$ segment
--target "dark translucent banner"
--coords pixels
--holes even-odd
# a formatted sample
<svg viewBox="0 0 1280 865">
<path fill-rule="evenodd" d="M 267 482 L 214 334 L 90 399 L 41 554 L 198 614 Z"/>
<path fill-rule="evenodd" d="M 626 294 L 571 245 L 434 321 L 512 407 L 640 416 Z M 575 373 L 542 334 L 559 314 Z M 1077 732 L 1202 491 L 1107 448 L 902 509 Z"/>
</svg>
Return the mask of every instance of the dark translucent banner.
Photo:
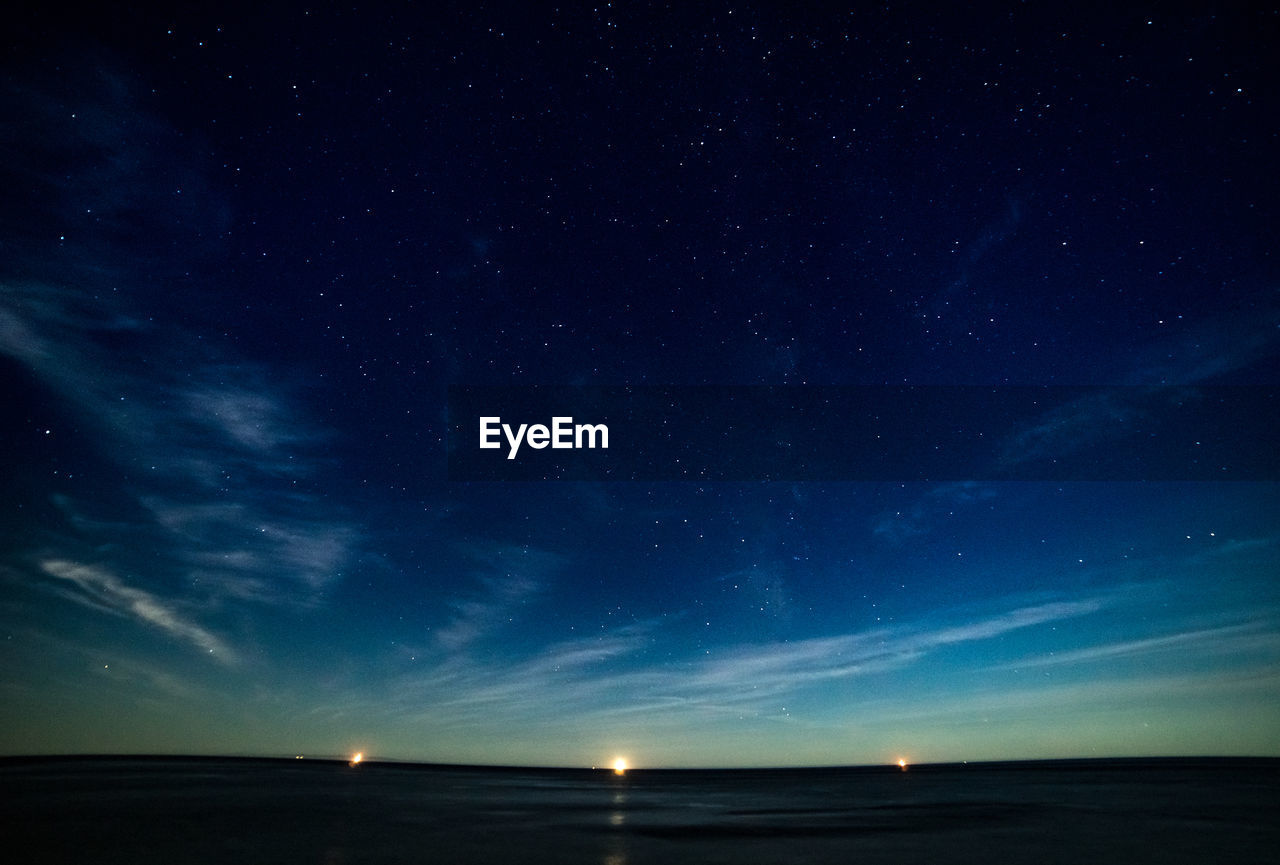
<svg viewBox="0 0 1280 865">
<path fill-rule="evenodd" d="M 1071 481 L 1280 481 L 1280 388 L 1255 386 L 1181 387 L 880 386 L 514 387 L 455 386 L 449 389 L 448 474 L 452 481 L 615 480 L 660 481 L 950 481 L 973 480 Z"/>
</svg>

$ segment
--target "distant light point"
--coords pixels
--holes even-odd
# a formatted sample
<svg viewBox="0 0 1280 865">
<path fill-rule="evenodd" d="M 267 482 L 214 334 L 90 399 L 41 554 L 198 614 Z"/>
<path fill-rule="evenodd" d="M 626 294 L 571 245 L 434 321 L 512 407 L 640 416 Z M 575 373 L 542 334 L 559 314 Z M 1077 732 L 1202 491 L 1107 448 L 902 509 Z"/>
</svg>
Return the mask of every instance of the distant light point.
<svg viewBox="0 0 1280 865">
<path fill-rule="evenodd" d="M 622 758 L 617 758 L 613 764 L 613 770 L 615 774 L 621 776 L 625 774 L 628 768 L 626 760 Z"/>
<path fill-rule="evenodd" d="M 897 764 L 902 771 L 906 771 L 908 766 L 907 761 L 903 758 L 898 758 Z"/>
<path fill-rule="evenodd" d="M 354 767 L 361 763 L 363 759 L 363 752 L 357 752 L 352 758 L 349 763 L 349 767 Z"/>
</svg>

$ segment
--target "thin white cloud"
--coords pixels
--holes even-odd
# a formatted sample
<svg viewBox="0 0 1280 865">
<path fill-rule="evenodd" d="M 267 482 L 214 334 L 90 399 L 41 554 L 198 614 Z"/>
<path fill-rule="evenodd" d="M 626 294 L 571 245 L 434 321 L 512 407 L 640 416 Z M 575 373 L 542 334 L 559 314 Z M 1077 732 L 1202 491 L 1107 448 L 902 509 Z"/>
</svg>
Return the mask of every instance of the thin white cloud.
<svg viewBox="0 0 1280 865">
<path fill-rule="evenodd" d="M 527 576 L 514 574 L 496 578 L 483 579 L 484 589 L 482 595 L 453 601 L 450 605 L 454 611 L 452 617 L 446 625 L 436 631 L 436 644 L 448 651 L 458 651 L 488 635 L 512 618 L 520 605 L 540 591 L 540 582 Z"/>
<path fill-rule="evenodd" d="M 875 535 L 893 544 L 901 544 L 919 536 L 927 534 L 939 520 L 961 508 L 966 508 L 994 498 L 997 492 L 991 485 L 969 481 L 941 484 L 933 487 L 906 508 L 881 513 L 877 518 L 872 530 Z"/>
<path fill-rule="evenodd" d="M 0 352 L 22 360 L 32 365 L 46 361 L 52 353 L 46 341 L 35 333 L 22 318 L 0 307 Z"/>
<path fill-rule="evenodd" d="M 1009 436 L 1001 449 L 998 459 L 1002 468 L 1011 469 L 1029 462 L 1063 457 L 1096 447 L 1105 442 L 1121 439 L 1136 434 L 1140 420 L 1147 418 L 1153 408 L 1144 398 L 1146 394 L 1138 389 L 1130 391 L 1111 388 L 1096 390 L 1066 404 L 1049 410 L 1034 424 Z"/>
<path fill-rule="evenodd" d="M 1078 617 L 1098 611 L 1104 604 L 1099 598 L 1079 601 L 1050 603 L 1017 609 L 1006 614 L 970 624 L 943 629 L 923 635 L 916 640 L 920 646 L 929 648 L 956 643 L 987 639 L 1015 630 L 1049 622 Z"/>
<path fill-rule="evenodd" d="M 1024 686 L 1012 686 L 1002 681 L 998 686 L 949 695 L 945 701 L 935 699 L 876 703 L 871 714 L 881 723 L 904 724 L 912 721 L 923 722 L 936 727 L 954 727 L 957 720 L 970 721 L 995 716 L 1011 722 L 1021 713 L 1031 717 L 1045 717 L 1044 712 L 1087 717 L 1116 710 L 1118 706 L 1136 706 L 1151 711 L 1153 707 L 1193 699 L 1201 712 L 1212 705 L 1212 697 L 1254 692 L 1271 702 L 1280 682 L 1280 676 L 1273 659 L 1263 663 L 1238 666 L 1229 671 L 1207 670 L 1174 673 L 1156 672 L 1140 677 L 1120 676 L 1063 682 L 1037 677 L 1028 680 Z"/>
<path fill-rule="evenodd" d="M 51 397 L 55 417 L 70 421 L 51 433 L 94 447 L 98 459 L 117 462 L 128 480 L 101 498 L 62 496 L 55 502 L 68 520 L 62 542 L 104 549 L 123 535 L 149 545 L 167 566 L 184 569 L 205 600 L 256 600 L 305 605 L 315 603 L 357 553 L 361 534 L 342 509 L 321 496 L 303 493 L 281 482 L 318 475 L 327 431 L 302 412 L 278 374 L 203 336 L 189 318 L 166 315 L 164 301 L 147 295 L 161 281 L 154 270 L 173 263 L 119 255 L 114 239 L 142 235 L 182 243 L 184 270 L 207 252 L 200 239 L 221 237 L 230 210 L 201 176 L 200 167 L 180 156 L 191 149 L 164 120 L 147 113 L 129 79 L 103 71 L 79 79 L 73 92 L 8 91 L 36 121 L 32 133 L 56 142 L 60 153 L 77 155 L 78 174 L 72 179 L 37 160 L 17 167 L 40 190 L 39 201 L 58 220 L 91 206 L 96 230 L 69 232 L 59 247 L 57 271 L 41 259 L 13 262 L 35 273 L 57 273 L 56 278 L 10 280 L 0 283 L 0 352 L 24 365 Z"/>
<path fill-rule="evenodd" d="M 170 603 L 144 590 L 128 585 L 112 574 L 100 568 L 57 559 L 41 562 L 41 568 L 49 575 L 74 584 L 86 594 L 85 604 L 96 609 L 106 608 L 132 617 L 137 620 L 156 627 L 202 650 L 220 662 L 229 664 L 237 661 L 235 653 L 222 639 L 182 614 Z"/>
<path fill-rule="evenodd" d="M 1280 348 L 1280 307 L 1260 308 L 1249 306 L 1220 314 L 1177 329 L 1174 335 L 1153 343 L 1140 354 L 1126 377 L 1126 382 L 1134 384 L 1176 384 L 1200 382 L 1243 370 L 1267 358 L 1274 358 Z"/>
<path fill-rule="evenodd" d="M 205 385 L 183 394 L 191 418 L 205 425 L 238 445 L 258 453 L 268 453 L 295 440 L 296 433 L 286 412 L 279 402 L 260 390 L 249 388 Z"/>
<path fill-rule="evenodd" d="M 1007 437 L 999 459 L 1003 468 L 1015 468 L 1027 462 L 1074 454 L 1134 435 L 1145 420 L 1159 416 L 1177 400 L 1197 398 L 1196 384 L 1241 371 L 1280 352 L 1280 309 L 1253 310 L 1246 314 L 1231 312 L 1205 321 L 1179 336 L 1153 344 L 1119 379 L 1130 387 L 1100 388 L 1045 413 L 1036 423 Z"/>
<path fill-rule="evenodd" d="M 56 418 L 70 418 L 66 429 L 51 421 L 51 433 L 94 445 L 99 459 L 118 462 L 129 480 L 102 497 L 58 495 L 52 500 L 66 521 L 50 527 L 29 555 L 47 561 L 43 569 L 62 586 L 54 592 L 79 604 L 145 621 L 228 661 L 234 657 L 228 646 L 181 611 L 232 600 L 309 604 L 337 579 L 359 543 L 359 532 L 338 509 L 316 496 L 282 490 L 281 480 L 306 476 L 317 468 L 316 447 L 327 435 L 297 411 L 282 384 L 245 358 L 211 346 L 186 326 L 142 310 L 128 269 L 110 270 L 104 263 L 108 250 L 69 238 L 61 250 L 68 265 L 58 280 L 11 280 L 0 284 L 0 352 L 24 365 L 53 399 Z M 152 170 L 116 172 L 123 117 L 133 131 L 148 126 L 157 140 L 168 134 L 163 124 L 137 112 L 126 81 L 106 75 L 92 83 L 78 122 L 65 128 L 64 146 L 81 150 L 88 175 L 72 186 L 63 175 L 42 177 L 53 207 L 62 195 L 93 198 L 99 219 L 111 220 L 111 207 L 133 194 L 142 198 L 122 208 L 132 228 L 147 196 L 168 202 L 171 177 L 158 181 Z M 131 570 L 112 557 L 130 555 L 122 536 L 149 548 L 158 566 L 184 573 L 184 597 L 168 602 L 121 575 Z M 187 166 L 170 161 L 160 167 L 192 194 L 205 187 Z M 98 566 L 74 564 L 77 553 L 45 554 L 40 549 L 84 549 L 97 549 Z M 197 207 L 204 215 L 221 212 L 217 202 L 205 196 Z M 33 94 L 32 110 L 51 111 L 54 104 Z M 60 109 L 44 118 L 51 123 L 66 113 Z"/>
<path fill-rule="evenodd" d="M 178 328 L 147 327 L 110 306 L 127 307 L 128 295 L 109 294 L 100 299 L 86 291 L 46 285 L 7 285 L 0 292 L 0 351 L 25 364 L 60 402 L 59 411 L 73 416 L 82 430 L 98 440 L 100 456 L 124 463 L 131 480 L 113 493 L 133 497 L 141 509 L 114 508 L 109 521 L 93 515 L 108 512 L 102 503 L 60 495 L 54 501 L 70 524 L 72 540 L 96 545 L 123 534 L 156 542 L 158 554 L 199 582 L 201 593 L 233 600 L 250 597 L 264 602 L 311 605 L 355 556 L 361 534 L 339 509 L 320 497 L 295 491 L 280 482 L 314 474 L 319 465 L 317 444 L 329 436 L 294 410 L 281 388 L 253 365 L 219 355 Z M 121 352 L 116 342 L 130 340 L 135 350 Z"/>
<path fill-rule="evenodd" d="M 1280 648 L 1280 635 L 1273 630 L 1266 630 L 1264 623 L 1253 622 L 1242 624 L 1187 631 L 1142 639 L 1121 641 L 1069 651 L 1037 656 L 997 666 L 991 669 L 1014 670 L 1086 664 L 1167 652 L 1195 652 L 1199 654 L 1228 654 L 1256 648 Z"/>
<path fill-rule="evenodd" d="M 917 663 L 940 647 L 991 639 L 1016 630 L 1088 615 L 1104 607 L 1102 600 L 1088 599 L 1021 607 L 964 624 L 930 628 L 904 626 L 804 640 L 719 647 L 712 655 L 685 659 L 647 660 L 642 653 L 660 641 L 660 619 L 608 635 L 556 644 L 523 661 L 496 663 L 479 661 L 457 653 L 424 675 L 407 677 L 395 690 L 404 709 L 436 724 L 465 724 L 495 720 L 553 723 L 559 718 L 594 719 L 650 713 L 691 713 L 705 716 L 761 713 L 813 683 L 855 679 Z"/>
<path fill-rule="evenodd" d="M 143 500 L 158 525 L 174 536 L 179 555 L 192 571 L 206 579 L 228 579 L 243 585 L 248 581 L 274 587 L 274 595 L 304 601 L 308 592 L 322 590 L 337 580 L 345 563 L 350 560 L 356 537 L 354 530 L 344 523 L 311 518 L 291 513 L 287 502 L 275 501 L 270 508 L 258 502 L 215 504 L 182 502 L 156 496 Z M 290 586 L 305 590 L 301 598 Z"/>
<path fill-rule="evenodd" d="M 1090 599 L 1081 601 L 1052 603 L 1015 609 L 1004 614 L 961 625 L 931 629 L 887 628 L 865 633 L 731 649 L 699 664 L 697 672 L 678 687 L 677 692 L 707 700 L 738 704 L 744 696 L 760 700 L 817 681 L 846 679 L 903 667 L 920 660 L 938 647 L 990 639 L 1020 629 L 1087 615 L 1103 608 L 1102 600 Z"/>
<path fill-rule="evenodd" d="M 446 601 L 451 614 L 447 623 L 435 630 L 434 638 L 437 648 L 447 653 L 456 653 L 494 633 L 520 615 L 522 608 L 543 591 L 549 578 L 562 564 L 562 558 L 555 553 L 526 546 L 497 545 L 489 546 L 475 544 L 465 550 L 473 565 L 478 586 L 472 593 Z"/>
<path fill-rule="evenodd" d="M 575 672 L 607 662 L 615 658 L 635 652 L 647 645 L 649 637 L 641 631 L 633 629 L 630 633 L 622 633 L 587 641 L 574 641 L 553 645 L 519 667 L 520 676 Z"/>
</svg>

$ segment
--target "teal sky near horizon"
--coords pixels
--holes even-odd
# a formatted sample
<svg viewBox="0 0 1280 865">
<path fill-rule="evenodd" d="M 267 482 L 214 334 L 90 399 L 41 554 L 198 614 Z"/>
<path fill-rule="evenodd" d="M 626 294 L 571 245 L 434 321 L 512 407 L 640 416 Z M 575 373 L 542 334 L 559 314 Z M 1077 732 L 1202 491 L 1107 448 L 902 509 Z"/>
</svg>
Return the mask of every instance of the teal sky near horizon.
<svg viewBox="0 0 1280 865">
<path fill-rule="evenodd" d="M 1276 385 L 1280 347 L 1275 160 L 1275 12 L 1047 11 L 985 3 L 973 14 L 881 6 L 553 7 L 377 4 L 350 10 L 284 5 L 198 11 L 139 9 L 108 18 L 29 12 L 4 36 L 0 307 L 4 519 L 0 521 L 0 755 L 110 753 L 342 756 L 478 764 L 669 767 L 791 766 L 1087 757 L 1280 754 L 1280 489 L 1275 482 L 616 482 L 458 483 L 444 476 L 449 385 L 1152 385 Z M 1133 406 L 1077 403 L 1036 429 L 1009 424 L 995 432 L 1015 450 L 1047 441 L 1101 455 L 1123 445 L 1104 430 Z"/>
</svg>

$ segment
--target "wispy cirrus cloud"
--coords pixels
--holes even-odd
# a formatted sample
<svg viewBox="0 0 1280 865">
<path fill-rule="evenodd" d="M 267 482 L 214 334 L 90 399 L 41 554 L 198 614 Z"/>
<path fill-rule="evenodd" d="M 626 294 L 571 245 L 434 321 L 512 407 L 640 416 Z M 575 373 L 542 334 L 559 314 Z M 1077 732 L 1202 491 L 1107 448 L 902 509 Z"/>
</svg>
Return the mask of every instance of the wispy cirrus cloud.
<svg viewBox="0 0 1280 865">
<path fill-rule="evenodd" d="M 892 544 L 901 544 L 928 533 L 943 516 L 960 508 L 967 508 L 996 497 L 996 491 L 991 484 L 966 481 L 962 482 L 941 484 L 930 489 L 905 508 L 883 512 L 876 519 L 872 529 L 874 535 Z"/>
<path fill-rule="evenodd" d="M 294 600 L 305 604 L 308 593 L 321 591 L 336 581 L 357 540 L 357 529 L 332 515 L 309 515 L 310 497 L 281 497 L 264 506 L 262 502 L 203 503 L 148 496 L 143 503 L 156 522 L 170 536 L 193 577 L 248 586 L 269 576 L 274 578 L 251 596 L 270 601 L 273 585 L 278 594 L 281 579 L 300 588 Z"/>
<path fill-rule="evenodd" d="M 187 405 L 189 417 L 218 432 L 228 440 L 255 454 L 268 455 L 298 440 L 298 432 L 294 425 L 294 420 L 280 402 L 261 390 L 239 386 L 214 386 L 204 383 L 181 394 Z"/>
<path fill-rule="evenodd" d="M 525 547 L 500 546 L 493 549 L 472 549 L 471 557 L 479 561 L 478 588 L 474 593 L 455 598 L 448 603 L 452 613 L 449 621 L 435 632 L 435 639 L 438 646 L 446 651 L 459 651 L 493 632 L 515 615 L 519 608 L 542 591 L 546 577 L 560 565 L 560 558 L 554 554 Z"/>
<path fill-rule="evenodd" d="M 225 584 L 227 598 L 251 598 L 272 603 L 314 603 L 318 591 L 331 584 L 354 555 L 361 534 L 340 507 L 296 489 L 292 482 L 313 475 L 324 464 L 318 453 L 329 435 L 299 413 L 281 389 L 267 385 L 268 376 L 249 362 L 231 365 L 204 352 L 191 357 L 182 328 L 114 331 L 106 338 L 74 289 L 29 288 L 0 292 L 0 309 L 22 337 L 0 340 L 0 350 L 26 365 L 60 402 L 59 411 L 93 434 L 99 459 L 120 464 L 131 480 L 110 493 L 130 497 L 134 506 L 115 510 L 111 521 L 92 516 L 108 510 L 86 493 L 60 493 L 54 501 L 82 541 L 98 545 L 103 537 L 125 534 L 159 543 L 161 553 L 212 592 Z M 133 349 L 122 356 L 117 346 L 124 339 Z"/>
<path fill-rule="evenodd" d="M 486 592 L 479 596 L 454 600 L 448 604 L 452 609 L 452 616 L 446 625 L 435 631 L 436 643 L 445 650 L 456 651 L 472 644 L 491 633 L 509 618 L 509 613 L 522 601 L 534 595 L 538 590 L 537 583 L 525 577 L 514 576 L 509 578 L 486 580 Z"/>
<path fill-rule="evenodd" d="M 1261 361 L 1274 358 L 1280 351 L 1280 306 L 1259 304 L 1225 312 L 1179 329 L 1174 335 L 1155 341 L 1139 353 L 1120 381 L 1126 384 L 1149 385 L 1174 385 L 1209 381 L 1226 375 L 1243 373 Z"/>
<path fill-rule="evenodd" d="M 5 90 L 32 120 L 27 137 L 58 155 L 0 169 L 20 177 L 24 189 L 39 189 L 37 212 L 0 269 L 0 354 L 25 368 L 41 392 L 37 412 L 61 447 L 75 451 L 78 477 L 110 478 L 95 485 L 81 481 L 48 494 L 60 520 L 37 527 L 28 549 L 13 551 L 12 563 L 49 560 L 90 561 L 113 580 L 95 582 L 99 597 L 121 599 L 131 590 L 145 610 L 147 597 L 171 596 L 188 605 L 245 602 L 299 606 L 317 605 L 361 550 L 363 531 L 342 506 L 306 486 L 327 468 L 331 433 L 304 409 L 286 374 L 239 351 L 229 340 L 212 340 L 199 306 L 215 288 L 199 291 L 199 282 L 229 218 L 229 208 L 190 159 L 191 144 L 141 105 L 129 79 L 102 72 L 57 93 Z M 188 286 L 177 306 L 169 280 Z"/>
<path fill-rule="evenodd" d="M 1172 652 L 1193 652 L 1200 656 L 1232 654 L 1255 650 L 1280 650 L 1280 634 L 1272 623 L 1255 621 L 1246 623 L 1176 632 L 1159 636 L 1133 640 L 1125 640 L 1085 647 L 1080 649 L 1031 657 L 997 666 L 991 669 L 1012 670 L 1091 664 Z"/>
<path fill-rule="evenodd" d="M 1001 467 L 1011 469 L 1029 462 L 1063 457 L 1096 447 L 1103 443 L 1133 434 L 1138 421 L 1150 416 L 1151 406 L 1145 406 L 1132 394 L 1120 389 L 1098 389 L 1067 404 L 1050 410 L 1028 427 L 1015 431 L 1007 437 L 999 454 Z"/>
<path fill-rule="evenodd" d="M 206 652 L 221 663 L 235 664 L 239 658 L 226 642 L 177 608 L 175 604 L 152 593 L 127 584 L 115 575 L 99 567 L 60 560 L 49 560 L 41 563 L 42 570 L 50 576 L 73 584 L 83 594 L 69 596 L 94 609 L 110 611 L 160 629 L 170 635 Z"/>
<path fill-rule="evenodd" d="M 1104 608 L 1104 599 L 1091 598 L 1019 607 L 975 620 L 946 626 L 900 626 L 801 640 L 722 646 L 710 655 L 687 658 L 652 657 L 651 648 L 662 645 L 663 619 L 641 622 L 602 636 L 554 644 L 525 658 L 494 663 L 451 653 L 424 674 L 405 677 L 395 688 L 399 709 L 430 723 L 446 725 L 488 722 L 497 719 L 518 723 L 553 724 L 566 718 L 603 720 L 648 715 L 658 718 L 737 715 L 769 712 L 779 701 L 818 683 L 857 679 L 919 663 L 943 647 L 992 639 L 1014 631 L 1086 616 Z"/>
<path fill-rule="evenodd" d="M 1255 379 L 1248 371 L 1263 361 L 1280 355 L 1280 309 L 1265 307 L 1247 314 L 1231 312 L 1204 320 L 1177 335 L 1155 341 L 1125 368 L 1116 372 L 1115 383 L 1122 386 L 1089 389 L 1077 399 L 1050 409 L 1026 427 L 1012 431 L 1003 442 L 998 462 L 1008 471 L 1030 462 L 1078 454 L 1129 438 L 1144 430 L 1149 435 L 1151 425 L 1184 401 L 1196 401 L 1201 395 L 1198 386 L 1231 376 Z"/>
<path fill-rule="evenodd" d="M 737 704 L 745 694 L 757 700 L 793 690 L 813 682 L 862 676 L 911 665 L 940 647 L 992 639 L 1016 630 L 1088 615 L 1103 608 L 1103 599 L 1084 599 L 1017 608 L 1001 614 L 966 623 L 940 627 L 902 627 L 878 629 L 869 632 L 765 645 L 743 646 L 720 651 L 717 657 L 703 661 L 678 689 L 686 695 Z"/>
</svg>

